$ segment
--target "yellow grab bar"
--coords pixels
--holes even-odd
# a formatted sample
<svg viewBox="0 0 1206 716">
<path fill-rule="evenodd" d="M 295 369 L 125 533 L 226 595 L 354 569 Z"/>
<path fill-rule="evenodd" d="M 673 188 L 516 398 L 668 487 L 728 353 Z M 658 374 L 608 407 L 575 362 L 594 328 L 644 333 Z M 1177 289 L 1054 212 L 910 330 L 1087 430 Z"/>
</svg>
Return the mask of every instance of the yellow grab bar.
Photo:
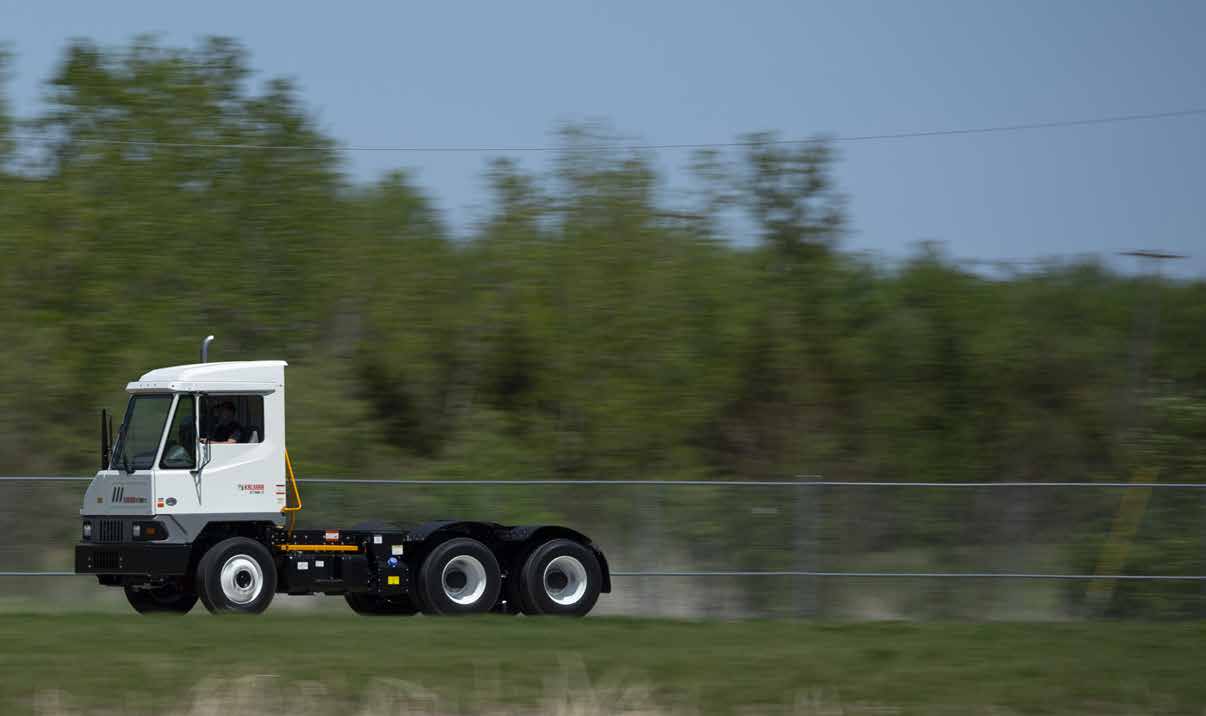
<svg viewBox="0 0 1206 716">
<path fill-rule="evenodd" d="M 287 449 L 284 452 L 286 467 L 288 481 L 291 487 L 297 504 L 293 507 L 286 506 L 282 508 L 282 512 L 296 512 L 302 510 L 302 502 L 295 475 Z"/>
<path fill-rule="evenodd" d="M 286 505 L 281 509 L 282 513 L 288 513 L 290 517 L 288 531 L 288 536 L 292 536 L 296 522 L 296 513 L 302 509 L 302 502 L 291 460 L 286 448 L 284 452 L 287 476 L 287 480 L 292 489 L 296 502 L 296 506 L 289 507 L 286 499 Z"/>
</svg>

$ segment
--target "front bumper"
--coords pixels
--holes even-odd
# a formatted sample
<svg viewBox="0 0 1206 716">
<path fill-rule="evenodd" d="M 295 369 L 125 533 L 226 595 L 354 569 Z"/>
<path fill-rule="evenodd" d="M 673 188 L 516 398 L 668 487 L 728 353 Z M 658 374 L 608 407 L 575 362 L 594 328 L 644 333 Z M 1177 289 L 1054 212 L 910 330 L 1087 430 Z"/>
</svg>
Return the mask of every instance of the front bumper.
<svg viewBox="0 0 1206 716">
<path fill-rule="evenodd" d="M 187 574 L 190 560 L 191 545 L 175 543 L 100 543 L 80 542 L 75 547 L 75 572 L 79 574 L 122 575 L 178 576 Z"/>
</svg>

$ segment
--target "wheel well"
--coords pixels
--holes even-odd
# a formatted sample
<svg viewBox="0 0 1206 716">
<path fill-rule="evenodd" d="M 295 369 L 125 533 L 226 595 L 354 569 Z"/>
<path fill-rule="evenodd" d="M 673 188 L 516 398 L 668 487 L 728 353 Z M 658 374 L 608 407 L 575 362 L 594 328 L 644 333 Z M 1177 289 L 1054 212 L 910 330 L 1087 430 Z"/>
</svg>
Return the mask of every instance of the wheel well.
<svg viewBox="0 0 1206 716">
<path fill-rule="evenodd" d="M 416 569 L 433 549 L 445 542 L 460 537 L 470 537 L 484 544 L 499 557 L 501 567 L 505 570 L 507 565 L 503 563 L 503 555 L 500 547 L 502 543 L 497 534 L 497 526 L 487 523 L 463 521 L 459 522 L 450 522 L 428 523 L 411 532 L 410 537 L 419 539 L 414 561 Z"/>
<path fill-rule="evenodd" d="M 244 537 L 260 543 L 271 550 L 271 542 L 270 535 L 275 526 L 269 522 L 219 522 L 207 523 L 192 544 L 188 569 L 186 575 L 188 579 L 192 578 L 203 555 L 214 545 L 226 539 L 233 537 Z"/>
<path fill-rule="evenodd" d="M 532 551 L 544 543 L 554 539 L 565 539 L 578 543 L 592 551 L 598 560 L 602 575 L 601 593 L 611 593 L 610 567 L 603 552 L 585 535 L 573 529 L 556 525 L 513 528 L 512 535 L 511 563 L 514 569 L 519 569 Z"/>
</svg>

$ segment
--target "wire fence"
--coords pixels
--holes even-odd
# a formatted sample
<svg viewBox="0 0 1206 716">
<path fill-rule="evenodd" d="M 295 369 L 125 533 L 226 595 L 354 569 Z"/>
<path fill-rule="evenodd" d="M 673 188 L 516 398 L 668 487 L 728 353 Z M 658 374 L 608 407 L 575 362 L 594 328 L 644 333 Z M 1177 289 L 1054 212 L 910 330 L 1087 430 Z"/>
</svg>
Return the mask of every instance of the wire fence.
<svg viewBox="0 0 1206 716">
<path fill-rule="evenodd" d="M 318 527 L 351 525 L 369 516 L 404 526 L 443 516 L 518 524 L 557 522 L 580 529 L 601 545 L 610 560 L 621 612 L 669 614 L 982 617 L 1115 615 L 1124 616 L 1197 616 L 1206 614 L 1206 484 L 1179 482 L 846 482 L 810 475 L 794 480 L 728 481 L 674 480 L 440 480 L 315 477 L 299 479 L 306 496 L 303 525 Z M 78 508 L 86 477 L 66 476 L 0 476 L 0 576 L 28 585 L 27 579 L 73 576 L 69 560 L 79 527 Z"/>
</svg>

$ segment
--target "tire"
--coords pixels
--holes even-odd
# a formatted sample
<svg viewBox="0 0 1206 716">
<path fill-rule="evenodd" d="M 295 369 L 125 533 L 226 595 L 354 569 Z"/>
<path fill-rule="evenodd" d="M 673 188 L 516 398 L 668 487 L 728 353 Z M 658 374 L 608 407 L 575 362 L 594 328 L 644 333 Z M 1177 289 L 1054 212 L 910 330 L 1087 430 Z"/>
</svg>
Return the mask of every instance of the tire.
<svg viewBox="0 0 1206 716">
<path fill-rule="evenodd" d="M 419 610 L 408 596 L 390 597 L 368 594 L 349 593 L 344 596 L 347 603 L 358 614 L 369 616 L 407 616 L 417 614 Z"/>
<path fill-rule="evenodd" d="M 419 571 L 418 584 L 419 601 L 425 613 L 436 615 L 457 615 L 486 613 L 492 610 L 498 600 L 501 584 L 501 572 L 495 555 L 481 542 L 467 538 L 456 538 L 436 546 L 424 561 Z"/>
<path fill-rule="evenodd" d="M 124 589 L 126 597 L 131 606 L 140 614 L 187 614 L 194 606 L 199 598 L 195 592 L 184 587 L 179 582 L 173 581 L 155 589 L 137 588 L 127 585 Z"/>
<path fill-rule="evenodd" d="M 196 579 L 198 595 L 207 609 L 213 614 L 257 614 L 263 612 L 271 602 L 275 594 L 277 582 L 275 563 L 268 549 L 260 543 L 243 537 L 234 537 L 220 542 L 208 550 L 201 559 L 198 566 Z"/>
<path fill-rule="evenodd" d="M 525 562 L 520 574 L 519 585 L 524 612 L 529 615 L 584 616 L 592 610 L 600 594 L 602 582 L 602 570 L 592 549 L 569 539 L 554 539 L 545 543 L 532 552 Z"/>
</svg>

